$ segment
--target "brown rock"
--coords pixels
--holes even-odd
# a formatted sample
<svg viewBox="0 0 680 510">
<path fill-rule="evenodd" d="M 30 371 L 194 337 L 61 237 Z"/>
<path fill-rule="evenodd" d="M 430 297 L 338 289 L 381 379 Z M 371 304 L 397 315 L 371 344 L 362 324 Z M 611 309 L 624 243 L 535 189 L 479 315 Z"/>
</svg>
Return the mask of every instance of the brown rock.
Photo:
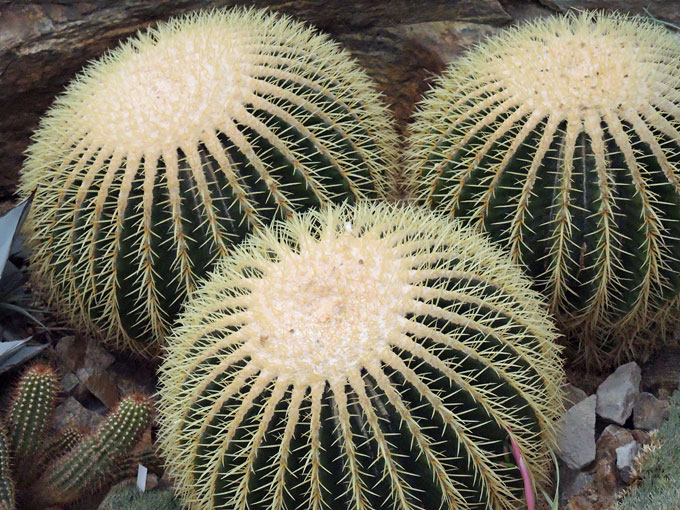
<svg viewBox="0 0 680 510">
<path fill-rule="evenodd" d="M 82 366 L 86 351 L 86 343 L 82 337 L 78 336 L 63 336 L 58 342 L 55 348 L 55 352 L 59 363 L 63 368 L 63 372 L 75 372 L 78 368 Z"/>
<path fill-rule="evenodd" d="M 669 409 L 669 404 L 667 400 L 662 400 L 658 399 L 651 394 L 646 392 L 641 392 L 638 396 L 636 400 L 633 413 L 634 425 L 636 429 L 651 430 L 658 429 L 668 415 Z"/>
<path fill-rule="evenodd" d="M 87 389 L 109 409 L 113 408 L 120 399 L 120 394 L 114 380 L 109 373 L 103 370 L 91 368 L 81 368 L 77 373 L 79 379 Z"/>
<path fill-rule="evenodd" d="M 622 427 L 612 424 L 606 427 L 598 439 L 596 443 L 597 452 L 596 457 L 598 461 L 607 456 L 611 458 L 615 458 L 615 450 L 620 447 L 634 441 L 633 434 L 628 430 Z"/>
<path fill-rule="evenodd" d="M 652 441 L 650 433 L 639 429 L 632 430 L 633 439 L 644 446 L 651 444 Z"/>
</svg>

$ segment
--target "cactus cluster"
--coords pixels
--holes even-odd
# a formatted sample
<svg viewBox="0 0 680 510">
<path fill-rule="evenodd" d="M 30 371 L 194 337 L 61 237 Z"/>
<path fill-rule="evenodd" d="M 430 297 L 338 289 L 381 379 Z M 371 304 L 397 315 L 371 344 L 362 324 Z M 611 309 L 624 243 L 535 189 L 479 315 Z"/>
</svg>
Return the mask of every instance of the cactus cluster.
<svg viewBox="0 0 680 510">
<path fill-rule="evenodd" d="M 151 404 L 147 398 L 136 394 L 124 398 L 95 431 L 87 435 L 69 428 L 57 437 L 51 438 L 49 432 L 57 395 L 58 378 L 53 369 L 43 364 L 38 364 L 26 370 L 20 379 L 5 418 L 7 429 L 7 442 L 0 429 L 0 510 L 15 510 L 14 491 L 15 486 L 17 509 L 40 510 L 49 507 L 71 504 L 81 496 L 107 480 L 114 466 L 123 463 L 149 425 L 151 418 Z"/>
<path fill-rule="evenodd" d="M 478 227 L 510 251 L 514 260 L 523 263 L 550 301 L 551 310 L 578 345 L 578 352 L 589 365 L 603 367 L 630 357 L 644 358 L 677 318 L 680 283 L 680 103 L 680 40 L 661 26 L 643 18 L 593 12 L 542 19 L 502 32 L 450 66 L 423 102 L 411 131 L 408 179 L 417 202 L 440 208 Z"/>
<path fill-rule="evenodd" d="M 562 370 L 553 327 L 545 312 L 545 305 L 516 265 L 479 235 L 453 221 L 429 211 L 366 203 L 305 213 L 249 238 L 220 266 L 188 302 L 161 368 L 160 445 L 178 490 L 191 510 L 260 508 L 361 509 L 512 509 L 522 500 L 521 474 L 507 453 L 510 438 L 515 440 L 535 482 L 544 483 L 549 466 L 548 447 L 554 444 L 554 419 L 560 415 Z"/>
<path fill-rule="evenodd" d="M 33 280 L 57 311 L 78 327 L 84 327 L 115 345 L 150 354 L 157 353 L 175 320 L 185 296 L 210 268 L 249 232 L 313 206 L 383 197 L 394 165 L 396 136 L 391 118 L 370 81 L 349 53 L 315 30 L 289 18 L 265 11 L 239 8 L 201 12 L 175 19 L 137 35 L 89 66 L 54 103 L 37 130 L 22 172 L 21 187 L 25 195 L 37 190 L 30 218 Z"/>
</svg>

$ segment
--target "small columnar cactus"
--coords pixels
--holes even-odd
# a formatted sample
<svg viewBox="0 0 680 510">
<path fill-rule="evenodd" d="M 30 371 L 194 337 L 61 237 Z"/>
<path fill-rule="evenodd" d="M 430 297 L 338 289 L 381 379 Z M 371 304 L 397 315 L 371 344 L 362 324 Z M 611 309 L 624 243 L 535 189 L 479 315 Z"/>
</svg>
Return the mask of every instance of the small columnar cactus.
<svg viewBox="0 0 680 510">
<path fill-rule="evenodd" d="M 37 364 L 27 369 L 19 380 L 6 417 L 8 433 L 6 438 L 0 425 L 0 510 L 13 509 L 11 502 L 15 491 L 18 509 L 27 510 L 42 510 L 54 505 L 58 506 L 71 503 L 89 491 L 97 488 L 104 482 L 110 483 L 118 467 L 129 463 L 128 457 L 147 458 L 133 449 L 150 423 L 151 402 L 141 395 L 133 395 L 122 400 L 97 430 L 88 434 L 69 428 L 52 438 L 49 431 L 54 412 L 58 381 L 55 371 L 45 364 Z"/>
<path fill-rule="evenodd" d="M 151 422 L 151 406 L 148 399 L 140 395 L 132 395 L 122 400 L 95 432 L 87 436 L 66 454 L 47 465 L 43 473 L 35 483 L 31 496 L 31 504 L 37 508 L 41 505 L 62 505 L 71 503 L 78 497 L 104 479 L 119 459 L 133 448 Z"/>
<path fill-rule="evenodd" d="M 193 510 L 264 508 L 358 509 L 514 509 L 522 497 L 520 472 L 508 454 L 511 437 L 516 441 L 535 481 L 542 483 L 549 467 L 548 447 L 554 443 L 553 420 L 560 414 L 562 370 L 553 328 L 541 299 L 511 260 L 474 232 L 430 211 L 371 204 L 309 212 L 252 237 L 223 262 L 190 301 L 169 344 L 161 372 L 160 447 L 185 503 Z"/>
<path fill-rule="evenodd" d="M 28 223 L 32 232 L 34 280 L 54 306 L 73 322 L 119 346 L 153 354 L 172 326 L 184 297 L 215 263 L 249 232 L 303 209 L 333 203 L 382 197 L 387 189 L 387 169 L 394 166 L 396 137 L 388 112 L 367 76 L 347 52 L 315 30 L 289 18 L 250 8 L 193 13 L 137 35 L 87 68 L 55 102 L 36 133 L 21 175 L 24 195 L 38 188 Z"/>
<path fill-rule="evenodd" d="M 33 478 L 40 468 L 40 460 L 44 455 L 45 441 L 54 412 L 57 396 L 58 378 L 56 373 L 50 366 L 43 364 L 37 364 L 27 369 L 19 381 L 6 418 L 8 430 L 8 443 L 13 458 L 22 460 L 15 465 L 16 481 L 22 485 Z"/>
<path fill-rule="evenodd" d="M 14 485 L 11 475 L 10 462 L 10 456 L 3 424 L 0 421 L 0 510 L 14 510 L 15 506 Z"/>
<path fill-rule="evenodd" d="M 678 315 L 680 272 L 680 39 L 647 19 L 613 14 L 582 13 L 536 21 L 504 32 L 477 47 L 464 58 L 450 66 L 422 104 L 411 131 L 409 180 L 418 202 L 439 207 L 489 233 L 492 238 L 509 249 L 514 260 L 522 262 L 549 298 L 551 308 L 572 338 L 581 342 L 579 354 L 591 365 L 604 365 L 635 356 L 645 357 Z"/>
</svg>

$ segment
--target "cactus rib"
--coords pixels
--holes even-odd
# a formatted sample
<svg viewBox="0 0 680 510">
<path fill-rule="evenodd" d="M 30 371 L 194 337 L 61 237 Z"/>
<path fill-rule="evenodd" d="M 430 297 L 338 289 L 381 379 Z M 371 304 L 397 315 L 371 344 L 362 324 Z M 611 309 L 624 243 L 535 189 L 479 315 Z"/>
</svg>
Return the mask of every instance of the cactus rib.
<svg viewBox="0 0 680 510">
<path fill-rule="evenodd" d="M 518 467 L 505 464 L 504 448 L 511 433 L 536 481 L 545 482 L 550 464 L 547 447 L 554 442 L 553 422 L 561 411 L 560 388 L 563 375 L 554 333 L 541 300 L 515 265 L 477 234 L 432 212 L 376 204 L 362 204 L 301 215 L 248 239 L 193 296 L 170 343 L 161 371 L 160 446 L 186 504 L 193 510 L 259 507 L 376 509 L 457 508 L 515 508 L 523 490 Z"/>
<path fill-rule="evenodd" d="M 37 282 L 57 309 L 67 310 L 68 319 L 118 345 L 151 354 L 157 352 L 175 319 L 183 299 L 201 277 L 247 233 L 300 210 L 336 202 L 382 197 L 388 188 L 388 170 L 395 163 L 395 133 L 386 110 L 369 79 L 347 52 L 321 34 L 287 17 L 251 8 L 192 13 L 141 33 L 87 68 L 55 102 L 39 128 L 22 173 L 22 192 L 38 191 L 29 220 L 34 248 L 32 266 Z"/>
<path fill-rule="evenodd" d="M 603 367 L 624 359 L 648 355 L 677 316 L 680 260 L 680 181 L 678 175 L 679 99 L 676 89 L 680 49 L 677 38 L 644 18 L 590 12 L 550 18 L 505 31 L 477 48 L 460 62 L 450 66 L 421 106 L 413 126 L 409 152 L 409 182 L 417 202 L 444 209 L 488 232 L 494 240 L 509 248 L 514 260 L 523 263 L 549 298 L 551 308 L 573 340 L 581 342 L 579 355 L 590 365 Z"/>
</svg>

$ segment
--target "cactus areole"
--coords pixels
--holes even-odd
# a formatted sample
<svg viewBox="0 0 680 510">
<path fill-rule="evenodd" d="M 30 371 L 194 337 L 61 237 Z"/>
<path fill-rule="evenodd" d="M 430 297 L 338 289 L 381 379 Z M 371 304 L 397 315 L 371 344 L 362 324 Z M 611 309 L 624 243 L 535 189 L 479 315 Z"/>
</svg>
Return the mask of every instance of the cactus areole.
<svg viewBox="0 0 680 510">
<path fill-rule="evenodd" d="M 118 345 L 153 354 L 175 320 L 183 298 L 220 257 L 248 233 L 299 210 L 331 203 L 381 197 L 386 189 L 386 168 L 393 167 L 395 137 L 389 115 L 367 77 L 348 53 L 312 28 L 265 11 L 234 9 L 191 14 L 137 35 L 86 68 L 55 103 L 39 127 L 22 173 L 22 192 L 38 189 L 31 216 L 34 279 L 61 314 Z"/>
<path fill-rule="evenodd" d="M 515 265 L 479 235 L 429 211 L 368 204 L 310 212 L 246 240 L 194 295 L 170 341 L 161 371 L 160 443 L 177 488 L 191 510 L 265 508 L 436 510 L 441 508 L 512 509 L 522 498 L 521 474 L 505 450 L 510 429 L 533 476 L 541 483 L 549 467 L 548 449 L 554 440 L 553 420 L 559 415 L 562 372 L 552 328 L 544 304 Z"/>
<path fill-rule="evenodd" d="M 409 178 L 419 202 L 442 208 L 478 226 L 511 251 L 514 260 L 523 262 L 550 300 L 551 307 L 571 336 L 581 342 L 581 353 L 590 365 L 608 365 L 621 359 L 648 354 L 678 314 L 677 295 L 680 285 L 680 38 L 647 19 L 610 14 L 583 13 L 537 21 L 506 31 L 480 46 L 448 70 L 422 104 L 412 131 Z"/>
</svg>

